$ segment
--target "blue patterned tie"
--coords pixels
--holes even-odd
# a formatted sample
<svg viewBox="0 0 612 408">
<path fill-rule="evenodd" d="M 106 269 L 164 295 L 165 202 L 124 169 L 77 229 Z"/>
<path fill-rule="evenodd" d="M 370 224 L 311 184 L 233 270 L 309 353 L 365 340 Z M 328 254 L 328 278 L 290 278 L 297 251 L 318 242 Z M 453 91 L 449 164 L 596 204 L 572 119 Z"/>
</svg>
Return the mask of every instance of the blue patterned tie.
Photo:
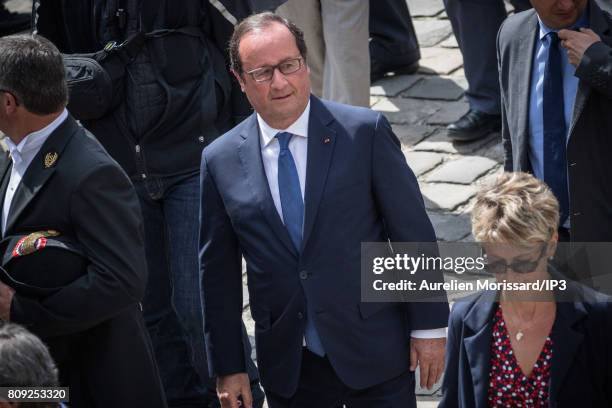
<svg viewBox="0 0 612 408">
<path fill-rule="evenodd" d="M 564 105 L 562 63 L 561 52 L 558 45 L 559 39 L 556 32 L 550 32 L 550 45 L 548 51 L 548 59 L 545 66 L 543 96 L 543 120 L 544 136 L 543 140 L 544 152 L 544 181 L 549 185 L 559 202 L 560 208 L 560 225 L 564 224 L 567 218 L 569 210 L 569 199 L 567 173 L 566 144 L 567 132 L 564 113 Z"/>
<path fill-rule="evenodd" d="M 300 252 L 302 243 L 303 233 L 304 205 L 297 169 L 292 155 L 288 147 L 292 134 L 287 132 L 280 132 L 276 136 L 279 142 L 280 148 L 278 160 L 278 184 L 284 223 L 289 233 L 290 237 L 298 252 Z M 312 313 L 307 306 L 307 316 L 304 335 L 308 349 L 319 356 L 324 356 L 325 354 L 322 344 L 315 327 L 313 323 Z"/>
<path fill-rule="evenodd" d="M 292 133 L 282 132 L 275 135 L 279 142 L 280 148 L 278 160 L 278 184 L 284 223 L 289 233 L 291 239 L 295 247 L 299 252 L 301 248 L 304 210 L 304 206 L 297 169 L 293 158 L 288 146 L 292 136 Z"/>
</svg>

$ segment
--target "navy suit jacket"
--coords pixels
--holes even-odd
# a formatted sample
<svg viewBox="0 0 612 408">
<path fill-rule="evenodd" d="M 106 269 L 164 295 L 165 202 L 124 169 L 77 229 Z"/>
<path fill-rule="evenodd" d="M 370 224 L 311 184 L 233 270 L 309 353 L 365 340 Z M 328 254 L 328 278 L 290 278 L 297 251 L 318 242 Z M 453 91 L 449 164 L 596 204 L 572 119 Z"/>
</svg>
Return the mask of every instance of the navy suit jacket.
<svg viewBox="0 0 612 408">
<path fill-rule="evenodd" d="M 549 390 L 549 407 L 612 407 L 612 317 L 612 305 L 610 299 L 576 283 L 568 281 L 568 290 L 573 294 L 582 293 L 573 301 L 558 301 L 556 315 L 550 337 L 552 341 L 552 363 Z M 469 300 L 459 300 L 453 307 L 449 321 L 445 371 L 442 389 L 444 394 L 439 408 L 488 408 L 488 395 L 493 319 L 496 304 L 496 292 L 490 291 L 480 293 Z"/>
<path fill-rule="evenodd" d="M 262 383 L 265 388 L 283 396 L 290 396 L 295 392 L 299 378 L 307 300 L 314 313 L 314 320 L 328 358 L 342 381 L 352 388 L 362 389 L 387 380 L 407 370 L 409 366 L 409 332 L 413 329 L 432 329 L 446 326 L 449 311 L 447 303 L 396 304 L 398 303 L 360 303 L 360 248 L 362 242 L 393 241 L 435 242 L 435 233 L 427 216 L 415 176 L 409 168 L 388 122 L 382 115 L 371 110 L 328 102 L 311 97 L 308 138 L 303 245 L 299 251 L 294 247 L 273 202 L 263 166 L 257 118 L 253 115 L 207 147 L 203 153 L 201 173 L 201 221 L 200 252 L 206 340 L 212 374 L 222 375 L 244 371 L 244 357 L 241 332 L 242 296 L 241 255 L 246 259 L 251 312 L 254 319 L 257 355 Z"/>
</svg>

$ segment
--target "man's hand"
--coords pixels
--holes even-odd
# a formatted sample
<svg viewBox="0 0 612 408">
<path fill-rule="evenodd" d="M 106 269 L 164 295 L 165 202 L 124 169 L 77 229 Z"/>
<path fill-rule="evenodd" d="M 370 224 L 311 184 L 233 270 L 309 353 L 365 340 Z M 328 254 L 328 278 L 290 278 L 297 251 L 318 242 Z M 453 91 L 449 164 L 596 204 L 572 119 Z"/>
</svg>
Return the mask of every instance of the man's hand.
<svg viewBox="0 0 612 408">
<path fill-rule="evenodd" d="M 558 32 L 559 39 L 561 39 L 561 45 L 567 50 L 568 58 L 571 64 L 575 66 L 578 66 L 586 50 L 594 43 L 601 41 L 601 38 L 594 32 L 590 29 L 584 28 L 580 28 L 580 32 L 576 31 L 564 29 Z"/>
<path fill-rule="evenodd" d="M 14 294 L 14 290 L 8 286 L 1 282 L 0 283 L 0 320 L 8 321 L 10 317 L 10 310 L 12 299 Z"/>
<path fill-rule="evenodd" d="M 431 389 L 439 380 L 444 370 L 444 362 L 446 338 L 435 338 L 429 339 L 411 338 L 410 345 L 410 370 L 415 371 L 418 365 L 420 368 L 420 386 L 423 388 Z"/>
<path fill-rule="evenodd" d="M 217 382 L 217 394 L 222 408 L 237 408 L 243 406 L 247 408 L 252 408 L 252 398 L 249 379 L 247 373 L 239 373 L 218 377 Z M 238 397 L 242 397 L 242 405 Z"/>
</svg>

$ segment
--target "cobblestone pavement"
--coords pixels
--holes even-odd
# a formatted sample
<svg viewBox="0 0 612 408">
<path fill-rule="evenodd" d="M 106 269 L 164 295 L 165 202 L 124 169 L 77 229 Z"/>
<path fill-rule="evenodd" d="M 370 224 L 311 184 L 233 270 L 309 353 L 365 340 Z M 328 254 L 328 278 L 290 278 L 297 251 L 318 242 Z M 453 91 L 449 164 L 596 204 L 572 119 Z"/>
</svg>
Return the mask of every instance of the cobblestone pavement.
<svg viewBox="0 0 612 408">
<path fill-rule="evenodd" d="M 494 176 L 502 170 L 502 151 L 499 134 L 495 133 L 481 140 L 470 143 L 451 143 L 446 136 L 445 126 L 462 116 L 469 108 L 463 94 L 467 86 L 462 66 L 462 58 L 444 10 L 442 0 L 407 0 L 421 47 L 422 58 L 420 62 L 421 68 L 416 75 L 388 77 L 371 85 L 371 107 L 385 114 L 402 144 L 402 149 L 410 166 L 417 175 L 427 208 L 439 240 L 444 241 L 470 240 L 469 209 L 479 184 Z M 440 393 L 438 384 L 432 391 L 417 389 L 419 408 L 436 408 Z M 244 317 L 247 328 L 253 342 L 254 324 L 250 316 L 248 292 L 244 286 Z M 31 4 L 30 0 L 8 0 L 7 5 L 12 11 L 27 11 Z"/>
</svg>

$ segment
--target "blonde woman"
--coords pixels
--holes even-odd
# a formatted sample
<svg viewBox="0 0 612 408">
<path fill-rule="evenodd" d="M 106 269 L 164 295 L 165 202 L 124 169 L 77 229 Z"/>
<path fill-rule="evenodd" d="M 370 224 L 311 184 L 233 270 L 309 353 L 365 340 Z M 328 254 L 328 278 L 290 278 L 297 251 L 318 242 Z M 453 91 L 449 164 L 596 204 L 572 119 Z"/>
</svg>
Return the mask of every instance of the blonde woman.
<svg viewBox="0 0 612 408">
<path fill-rule="evenodd" d="M 440 407 L 612 407 L 612 308 L 607 298 L 567 280 L 554 290 L 530 291 L 499 290 L 479 293 L 470 299 L 455 303 L 449 319 L 446 368 Z M 554 254 L 557 242 L 558 203 L 550 189 L 541 181 L 526 173 L 503 173 L 493 185 L 479 192 L 472 214 L 472 228 L 475 239 L 482 244 L 487 256 L 488 270 L 494 274 L 498 282 L 525 284 L 550 279 L 564 279 L 546 262 Z"/>
</svg>

